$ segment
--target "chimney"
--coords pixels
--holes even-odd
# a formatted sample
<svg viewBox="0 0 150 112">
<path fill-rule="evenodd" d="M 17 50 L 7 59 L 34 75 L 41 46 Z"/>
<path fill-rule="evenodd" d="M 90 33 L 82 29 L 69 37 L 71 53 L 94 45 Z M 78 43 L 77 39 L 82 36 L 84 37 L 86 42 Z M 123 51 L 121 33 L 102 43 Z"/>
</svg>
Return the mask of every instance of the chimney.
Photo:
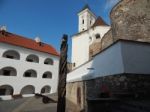
<svg viewBox="0 0 150 112">
<path fill-rule="evenodd" d="M 7 30 L 6 26 L 1 26 L 0 31 L 6 31 Z"/>
<path fill-rule="evenodd" d="M 40 43 L 41 41 L 39 37 L 36 37 L 35 40 L 36 43 Z"/>
<path fill-rule="evenodd" d="M 36 43 L 40 45 L 38 46 L 42 46 L 43 45 L 40 39 L 40 37 L 36 37 L 35 40 Z"/>
<path fill-rule="evenodd" d="M 6 29 L 7 31 L 6 26 L 1 26 L 0 29 L 0 33 L 1 35 L 6 36 Z"/>
</svg>

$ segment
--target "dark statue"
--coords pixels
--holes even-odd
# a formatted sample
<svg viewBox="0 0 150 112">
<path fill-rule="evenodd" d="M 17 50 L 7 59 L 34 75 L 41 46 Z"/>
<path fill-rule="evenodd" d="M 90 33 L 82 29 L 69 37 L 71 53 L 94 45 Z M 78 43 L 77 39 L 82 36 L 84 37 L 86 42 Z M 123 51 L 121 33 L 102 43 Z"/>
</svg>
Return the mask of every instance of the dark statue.
<svg viewBox="0 0 150 112">
<path fill-rule="evenodd" d="M 60 49 L 60 55 L 59 70 L 59 75 L 58 90 L 58 99 L 57 108 L 57 112 L 65 112 L 66 100 L 66 84 L 67 68 L 67 55 L 68 47 L 67 40 L 68 42 L 68 37 L 67 35 L 63 35 L 63 36 Z"/>
</svg>

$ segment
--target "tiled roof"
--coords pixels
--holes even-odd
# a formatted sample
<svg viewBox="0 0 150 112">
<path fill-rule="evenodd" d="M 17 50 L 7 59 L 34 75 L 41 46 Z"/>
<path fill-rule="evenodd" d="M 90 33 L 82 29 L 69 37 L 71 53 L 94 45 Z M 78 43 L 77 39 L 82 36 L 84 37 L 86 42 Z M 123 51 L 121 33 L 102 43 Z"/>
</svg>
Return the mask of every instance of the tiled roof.
<svg viewBox="0 0 150 112">
<path fill-rule="evenodd" d="M 27 38 L 14 34 L 4 31 L 0 31 L 0 41 L 1 43 L 5 43 L 13 45 L 22 47 L 38 51 L 46 53 L 57 56 L 59 56 L 59 54 L 56 50 L 55 48 L 50 45 L 43 43 L 42 42 L 38 43 L 34 40 Z"/>
<path fill-rule="evenodd" d="M 110 26 L 99 16 L 96 20 L 92 27 L 99 26 Z"/>
</svg>

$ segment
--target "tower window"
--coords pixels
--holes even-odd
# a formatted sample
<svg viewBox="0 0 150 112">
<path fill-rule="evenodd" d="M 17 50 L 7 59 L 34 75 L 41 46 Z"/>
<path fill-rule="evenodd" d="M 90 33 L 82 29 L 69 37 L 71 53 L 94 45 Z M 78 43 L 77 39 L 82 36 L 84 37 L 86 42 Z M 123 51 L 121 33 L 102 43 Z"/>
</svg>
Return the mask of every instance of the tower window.
<svg viewBox="0 0 150 112">
<path fill-rule="evenodd" d="M 95 36 L 97 40 L 98 39 L 100 38 L 100 34 L 96 34 Z"/>
<path fill-rule="evenodd" d="M 82 24 L 84 24 L 84 18 L 82 21 Z"/>
<path fill-rule="evenodd" d="M 92 37 L 89 37 L 89 42 L 91 42 L 92 41 Z"/>
<path fill-rule="evenodd" d="M 73 65 L 74 68 L 76 66 L 74 62 Z"/>
</svg>

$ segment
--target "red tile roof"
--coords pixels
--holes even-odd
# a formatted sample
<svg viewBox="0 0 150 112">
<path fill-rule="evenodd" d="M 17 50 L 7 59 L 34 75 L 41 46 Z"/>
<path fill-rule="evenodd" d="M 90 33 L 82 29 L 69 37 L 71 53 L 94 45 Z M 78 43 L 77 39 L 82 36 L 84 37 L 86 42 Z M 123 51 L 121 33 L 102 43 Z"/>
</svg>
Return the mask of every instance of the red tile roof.
<svg viewBox="0 0 150 112">
<path fill-rule="evenodd" d="M 0 31 L 0 42 L 10 44 L 17 46 L 18 46 L 34 50 L 46 53 L 57 56 L 59 56 L 59 54 L 56 50 L 55 48 L 50 45 L 43 43 L 38 43 L 34 40 L 23 37 L 18 35 L 3 31 Z"/>
<path fill-rule="evenodd" d="M 98 17 L 92 27 L 99 26 L 110 26 L 107 24 L 106 23 L 101 17 Z"/>
</svg>

